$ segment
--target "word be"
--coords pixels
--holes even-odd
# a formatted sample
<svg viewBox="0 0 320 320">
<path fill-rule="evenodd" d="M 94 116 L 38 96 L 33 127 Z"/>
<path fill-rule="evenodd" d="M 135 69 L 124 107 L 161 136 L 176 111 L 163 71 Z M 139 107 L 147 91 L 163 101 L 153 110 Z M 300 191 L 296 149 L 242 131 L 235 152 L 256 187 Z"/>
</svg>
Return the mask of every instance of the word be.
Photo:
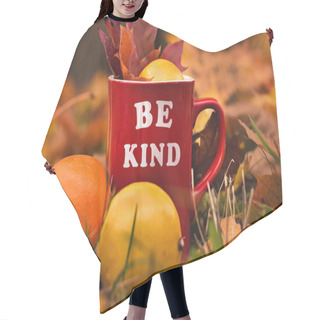
<svg viewBox="0 0 320 320">
<path fill-rule="evenodd" d="M 148 101 L 144 101 L 136 103 L 135 102 L 134 106 L 136 109 L 136 115 L 137 123 L 135 129 L 140 129 L 149 127 L 152 123 L 153 119 L 153 117 L 150 111 L 151 111 L 151 103 Z M 164 118 L 168 119 L 169 117 L 169 111 L 167 107 L 165 111 L 165 106 L 167 106 L 171 109 L 173 109 L 173 105 L 172 101 L 158 100 L 156 102 L 158 106 L 158 116 L 157 121 L 155 126 L 158 127 L 165 127 L 170 128 L 172 123 L 172 119 L 171 118 L 169 122 L 164 122 Z"/>
</svg>

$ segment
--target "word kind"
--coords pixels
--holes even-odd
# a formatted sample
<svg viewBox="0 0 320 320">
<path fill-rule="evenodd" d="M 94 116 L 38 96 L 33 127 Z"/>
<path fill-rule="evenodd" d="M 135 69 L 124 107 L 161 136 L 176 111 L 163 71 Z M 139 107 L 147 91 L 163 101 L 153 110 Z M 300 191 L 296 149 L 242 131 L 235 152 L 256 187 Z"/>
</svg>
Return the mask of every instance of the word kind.
<svg viewBox="0 0 320 320">
<path fill-rule="evenodd" d="M 148 167 L 147 158 L 147 154 L 150 153 L 151 159 L 149 163 L 150 167 L 155 167 L 155 158 L 161 167 L 163 164 L 163 152 L 165 147 L 168 149 L 167 155 L 168 154 L 165 165 L 168 166 L 177 166 L 180 161 L 181 154 L 179 145 L 174 142 L 169 143 L 160 143 L 158 147 L 153 143 L 148 144 L 144 143 L 140 145 L 141 159 L 140 167 Z M 149 101 L 142 101 L 134 104 L 136 111 L 136 124 L 135 129 L 138 130 L 150 127 L 152 124 L 154 119 L 150 111 L 152 106 Z M 172 124 L 172 119 L 169 120 L 169 108 L 173 110 L 173 105 L 172 101 L 158 100 L 156 101 L 158 109 L 155 127 L 159 127 L 170 128 Z M 136 160 L 134 153 L 138 146 L 137 144 L 125 144 L 124 146 L 125 154 L 123 168 L 138 167 L 138 163 Z M 175 149 L 175 160 L 173 157 L 174 151 Z M 149 146 L 150 152 L 147 152 Z"/>
</svg>

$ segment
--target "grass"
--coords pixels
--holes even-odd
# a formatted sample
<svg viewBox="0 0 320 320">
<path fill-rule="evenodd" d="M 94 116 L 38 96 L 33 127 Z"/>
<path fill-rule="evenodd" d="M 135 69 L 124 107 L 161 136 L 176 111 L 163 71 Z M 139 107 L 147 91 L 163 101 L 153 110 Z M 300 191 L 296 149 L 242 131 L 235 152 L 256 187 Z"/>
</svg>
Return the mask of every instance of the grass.
<svg viewBox="0 0 320 320">
<path fill-rule="evenodd" d="M 241 227 L 241 231 L 245 229 L 249 223 L 249 217 L 253 212 L 252 207 L 254 190 L 253 186 L 248 194 L 246 188 L 244 171 L 242 167 L 242 189 L 241 196 L 236 197 L 234 185 L 234 180 L 231 176 L 227 174 L 230 166 L 234 161 L 232 158 L 225 173 L 223 180 L 217 192 L 210 185 L 207 181 L 207 190 L 203 197 L 206 204 L 206 210 L 199 214 L 193 196 L 193 205 L 195 213 L 195 221 L 194 225 L 196 229 L 193 233 L 194 240 L 197 248 L 203 255 L 220 250 L 236 236 L 235 231 L 235 222 L 237 219 Z M 226 218 L 226 227 L 222 229 L 221 222 L 221 218 Z M 228 231 L 230 227 L 232 231 L 232 238 L 228 239 Z M 193 169 L 191 169 L 192 173 L 192 189 L 194 189 L 194 178 Z M 256 214 L 256 216 L 261 217 L 261 214 Z M 231 227 L 228 223 L 232 223 Z M 189 260 L 194 259 L 194 258 L 189 258 Z"/>
<path fill-rule="evenodd" d="M 194 196 L 193 197 L 193 206 L 195 214 L 195 218 L 191 225 L 191 233 L 194 239 L 194 243 L 193 248 L 191 242 L 189 260 L 193 260 L 201 253 L 204 255 L 220 250 L 229 243 L 236 237 L 235 228 L 241 226 L 240 233 L 251 224 L 273 211 L 273 208 L 257 201 L 253 200 L 254 192 L 253 186 L 247 191 L 245 176 L 245 171 L 241 163 L 240 168 L 241 172 L 241 192 L 236 196 L 235 190 L 240 184 L 240 183 L 235 183 L 235 179 L 228 175 L 229 167 L 234 161 L 232 158 L 224 174 L 223 179 L 217 192 L 210 185 L 207 181 L 207 190 L 200 201 L 200 205 L 196 206 Z M 250 116 L 248 115 L 252 126 L 259 139 L 266 150 L 275 160 L 280 165 L 280 157 L 272 149 L 263 136 Z M 270 167 L 272 172 L 275 172 L 263 148 L 259 145 Z M 192 192 L 194 189 L 194 175 L 193 168 L 191 168 L 192 186 Z M 221 219 L 226 218 L 226 223 L 223 229 L 221 225 Z M 232 223 L 231 228 L 231 240 L 228 235 L 229 228 L 229 223 Z M 199 214 L 197 207 L 203 208 Z"/>
</svg>

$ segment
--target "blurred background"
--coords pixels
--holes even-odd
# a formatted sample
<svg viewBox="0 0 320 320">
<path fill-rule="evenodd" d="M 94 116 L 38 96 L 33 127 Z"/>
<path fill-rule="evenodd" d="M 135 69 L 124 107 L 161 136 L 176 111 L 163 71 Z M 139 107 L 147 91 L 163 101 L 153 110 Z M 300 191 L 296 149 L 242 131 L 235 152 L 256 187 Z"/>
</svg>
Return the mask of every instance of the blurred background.
<svg viewBox="0 0 320 320">
<path fill-rule="evenodd" d="M 317 205 L 319 173 L 314 167 L 318 164 L 319 116 L 319 103 L 317 95 L 319 83 L 319 51 L 318 32 L 320 25 L 317 19 L 316 1 L 286 1 L 281 3 L 274 1 L 214 1 L 208 0 L 173 2 L 168 0 L 150 1 L 144 20 L 204 50 L 212 52 L 222 50 L 271 27 L 275 35 L 271 48 L 276 95 L 282 171 L 283 205 L 272 214 L 246 230 L 226 248 L 208 257 L 183 266 L 187 302 L 192 319 L 293 319 L 319 319 L 320 311 L 316 308 L 320 283 L 318 254 L 320 211 Z M 0 319 L 123 319 L 128 309 L 128 299 L 102 316 L 99 312 L 99 262 L 81 228 L 79 220 L 71 203 L 63 192 L 57 178 L 45 170 L 41 149 L 51 120 L 62 90 L 77 44 L 84 33 L 93 23 L 99 12 L 100 1 L 63 1 L 47 2 L 18 0 L 0 3 L 1 43 L 1 87 L 2 101 L 0 135 L 1 139 L 0 264 Z M 170 319 L 169 310 L 159 275 L 154 275 L 145 319 Z"/>
</svg>

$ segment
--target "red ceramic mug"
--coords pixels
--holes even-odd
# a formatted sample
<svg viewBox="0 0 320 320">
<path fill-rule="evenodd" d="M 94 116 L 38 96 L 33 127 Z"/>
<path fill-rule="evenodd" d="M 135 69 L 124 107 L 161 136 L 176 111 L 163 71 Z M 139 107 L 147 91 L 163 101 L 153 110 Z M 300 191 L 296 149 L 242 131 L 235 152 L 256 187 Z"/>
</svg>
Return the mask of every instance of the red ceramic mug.
<svg viewBox="0 0 320 320">
<path fill-rule="evenodd" d="M 197 203 L 207 188 L 207 182 L 211 183 L 217 174 L 222 164 L 224 157 L 226 140 L 224 114 L 222 109 L 217 100 L 210 98 L 194 101 L 194 84 L 195 80 L 191 77 L 184 75 L 184 80 L 162 81 L 151 82 L 116 79 L 112 75 L 108 79 L 109 105 L 108 111 L 107 166 L 109 174 L 112 179 L 112 186 L 116 189 L 116 193 L 131 183 L 141 181 L 146 181 L 154 183 L 166 191 L 173 201 L 179 215 L 184 243 L 181 262 L 187 261 L 190 243 L 190 222 L 194 215 L 194 211 L 192 199 L 191 171 L 192 155 L 192 132 L 198 113 L 207 108 L 212 108 L 218 115 L 218 149 L 214 160 L 209 169 L 194 188 L 194 195 Z"/>
</svg>

